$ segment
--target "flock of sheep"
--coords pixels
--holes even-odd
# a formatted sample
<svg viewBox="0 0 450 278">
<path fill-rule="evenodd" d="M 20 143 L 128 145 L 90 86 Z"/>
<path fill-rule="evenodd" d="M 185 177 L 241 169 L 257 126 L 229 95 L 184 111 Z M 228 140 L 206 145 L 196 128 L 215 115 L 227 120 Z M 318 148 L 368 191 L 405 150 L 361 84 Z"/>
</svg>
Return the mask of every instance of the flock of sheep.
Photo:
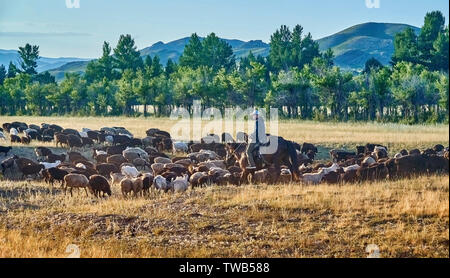
<svg viewBox="0 0 450 278">
<path fill-rule="evenodd" d="M 3 123 L 0 129 L 0 139 L 6 142 L 8 134 L 10 141 L 28 144 L 32 141 L 50 142 L 54 141 L 56 145 L 65 148 L 65 152 L 54 153 L 50 148 L 39 146 L 34 149 L 37 159 L 32 159 L 15 155 L 8 157 L 9 152 L 14 151 L 14 147 L 0 147 L 0 154 L 6 156 L 0 163 L 3 176 L 8 179 L 18 175 L 24 178 L 39 178 L 52 185 L 59 181 L 65 192 L 69 189 L 71 196 L 73 188 L 83 189 L 98 197 L 111 194 L 111 186 L 119 186 L 123 196 L 148 194 L 151 189 L 167 192 L 185 192 L 188 188 L 213 184 L 223 185 L 228 184 L 240 185 L 249 181 L 242 180 L 242 170 L 237 162 L 229 159 L 229 144 L 246 144 L 247 135 L 243 133 L 238 134 L 236 141 L 228 134 L 206 136 L 201 142 L 174 142 L 169 133 L 155 128 L 147 130 L 145 138 L 136 138 L 124 127 L 105 127 L 98 130 L 83 129 L 79 131 L 72 129 L 66 129 L 54 124 L 29 125 L 21 122 Z M 301 181 L 307 184 L 357 182 L 362 181 L 400 178 L 418 174 L 449 173 L 449 150 L 440 144 L 423 151 L 417 150 L 403 150 L 390 158 L 387 147 L 374 144 L 358 146 L 356 152 L 337 150 L 329 151 L 333 161 L 328 163 L 313 163 L 318 148 L 311 144 L 305 143 L 302 145 L 296 144 L 299 165 L 298 169 Z M 292 174 L 288 168 L 283 166 L 280 173 L 274 173 L 271 167 L 251 173 L 251 183 L 287 183 L 292 181 Z M 272 180 L 272 176 L 277 176 L 279 180 Z M 181 152 L 183 156 L 172 156 Z"/>
</svg>

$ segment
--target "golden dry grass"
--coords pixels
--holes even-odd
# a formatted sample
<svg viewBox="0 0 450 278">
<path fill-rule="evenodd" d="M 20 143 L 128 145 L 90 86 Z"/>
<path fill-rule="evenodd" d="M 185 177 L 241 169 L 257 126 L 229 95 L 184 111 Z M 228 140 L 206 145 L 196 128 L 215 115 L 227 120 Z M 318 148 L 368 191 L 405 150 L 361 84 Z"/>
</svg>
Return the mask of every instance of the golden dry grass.
<svg viewBox="0 0 450 278">
<path fill-rule="evenodd" d="M 366 257 L 365 249 L 368 244 L 378 244 L 381 257 L 449 257 L 449 178 L 445 176 L 418 177 L 414 179 L 338 186 L 333 185 L 306 186 L 301 184 L 232 186 L 220 187 L 216 186 L 188 191 L 184 194 L 165 194 L 154 192 L 148 197 L 123 199 L 117 187 L 113 189 L 113 196 L 105 199 L 86 197 L 84 191 L 70 196 L 41 182 L 0 181 L 0 257 L 67 257 L 66 248 L 69 244 L 78 244 L 82 257 Z M 437 143 L 448 145 L 448 126 L 413 126 L 366 124 L 327 124 L 308 122 L 281 122 L 280 135 L 299 142 L 307 141 L 324 146 L 339 146 L 350 147 L 360 143 L 382 143 L 395 148 L 430 147 Z M 147 128 L 154 127 L 169 130 L 171 122 L 166 119 L 120 118 L 65 118 L 0 117 L 0 123 L 17 120 L 32 123 L 50 122 L 73 128 L 99 128 L 103 126 L 125 126 L 137 136 L 144 136 Z"/>
<path fill-rule="evenodd" d="M 382 257 L 448 257 L 449 247 L 449 191 L 448 176 L 433 176 L 393 182 L 383 182 L 338 186 L 327 185 L 309 186 L 294 184 L 274 186 L 268 185 L 237 187 L 213 187 L 189 191 L 184 194 L 161 194 L 154 192 L 148 198 L 122 199 L 118 188 L 114 188 L 112 198 L 98 200 L 76 193 L 72 198 L 57 190 L 52 194 L 48 186 L 42 183 L 16 183 L 4 181 L 0 188 L 1 207 L 0 211 L 0 257 L 64 257 L 67 244 L 77 244 L 80 248 L 82 257 L 366 257 L 365 248 L 368 244 L 378 244 Z"/>
</svg>

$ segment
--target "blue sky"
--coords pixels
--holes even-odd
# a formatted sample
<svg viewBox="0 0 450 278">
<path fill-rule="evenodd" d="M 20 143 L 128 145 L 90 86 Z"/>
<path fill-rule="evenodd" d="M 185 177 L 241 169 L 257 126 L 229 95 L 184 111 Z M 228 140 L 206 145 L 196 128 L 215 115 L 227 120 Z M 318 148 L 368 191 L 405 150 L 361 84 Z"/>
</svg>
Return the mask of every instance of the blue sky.
<svg viewBox="0 0 450 278">
<path fill-rule="evenodd" d="M 296 24 L 301 24 L 306 32 L 310 32 L 315 39 L 330 35 L 353 25 L 366 22 L 404 23 L 420 27 L 427 11 L 441 10 L 446 17 L 448 25 L 449 4 L 447 0 L 380 0 L 380 7 L 371 9 L 366 7 L 366 0 L 238 0 L 80 0 L 80 9 L 66 7 L 66 0 L 0 0 L 0 49 L 16 49 L 27 42 L 39 45 L 41 56 L 52 57 L 97 57 L 101 55 L 101 44 L 106 40 L 115 45 L 120 34 L 132 34 L 139 49 L 149 46 L 158 41 L 166 42 L 184 37 L 196 32 L 202 36 L 214 31 L 220 37 L 245 40 L 258 39 L 268 42 L 272 33 L 283 24 L 293 27 Z"/>
</svg>

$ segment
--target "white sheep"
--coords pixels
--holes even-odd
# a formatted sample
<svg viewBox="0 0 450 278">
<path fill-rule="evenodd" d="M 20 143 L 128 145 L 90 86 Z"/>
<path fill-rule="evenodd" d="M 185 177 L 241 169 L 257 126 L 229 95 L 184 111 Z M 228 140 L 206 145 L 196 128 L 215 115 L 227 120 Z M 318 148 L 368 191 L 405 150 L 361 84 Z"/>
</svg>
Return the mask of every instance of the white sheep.
<svg viewBox="0 0 450 278">
<path fill-rule="evenodd" d="M 23 131 L 23 132 L 25 136 L 29 136 L 29 133 L 32 132 L 38 132 L 34 129 L 29 128 Z"/>
<path fill-rule="evenodd" d="M 370 156 L 369 156 L 365 158 L 362 163 L 364 164 L 368 164 L 369 166 L 375 164 L 376 162 L 374 158 Z"/>
<path fill-rule="evenodd" d="M 86 171 L 86 166 L 82 163 L 78 163 L 74 166 L 77 168 L 85 169 Z"/>
<path fill-rule="evenodd" d="M 12 135 L 18 136 L 19 134 L 19 133 L 16 128 L 11 128 L 9 132 L 11 136 Z"/>
<path fill-rule="evenodd" d="M 347 167 L 343 167 L 344 172 L 350 172 L 348 171 L 359 170 L 357 169 L 361 168 L 361 166 L 357 164 L 353 165 Z"/>
<path fill-rule="evenodd" d="M 398 154 L 395 154 L 394 158 L 397 159 L 402 157 L 403 155 L 400 153 L 396 153 Z"/>
<path fill-rule="evenodd" d="M 182 142 L 174 142 L 173 145 L 173 153 L 177 152 L 181 152 L 188 153 L 189 149 L 188 150 L 188 145 L 186 143 Z"/>
<path fill-rule="evenodd" d="M 81 131 L 78 132 L 80 137 L 84 138 L 88 138 L 88 136 L 87 132 Z"/>
<path fill-rule="evenodd" d="M 316 184 L 320 183 L 322 179 L 325 174 L 324 170 L 323 169 L 316 173 L 310 173 L 304 174 L 302 178 L 303 182 L 307 183 L 308 184 Z"/>
<path fill-rule="evenodd" d="M 188 182 L 189 177 L 186 174 L 182 177 L 178 177 L 174 180 L 171 183 L 170 187 L 173 188 L 173 189 L 175 193 L 180 193 L 185 192 L 188 188 L 189 183 Z"/>
<path fill-rule="evenodd" d="M 135 178 L 141 173 L 134 167 L 128 166 L 123 166 L 121 169 L 122 174 L 128 177 Z"/>
<path fill-rule="evenodd" d="M 132 147 L 134 148 L 128 147 L 122 152 L 123 156 L 124 156 L 128 153 L 136 153 L 138 154 L 140 158 L 147 160 L 149 157 L 148 153 L 142 149 L 138 147 Z"/>
<path fill-rule="evenodd" d="M 158 190 L 162 190 L 166 192 L 171 189 L 171 187 L 169 183 L 168 185 L 166 178 L 160 175 L 159 175 L 155 177 L 153 183 L 156 189 Z"/>
<path fill-rule="evenodd" d="M 330 167 L 326 168 L 322 168 L 320 169 L 324 171 L 324 175 L 329 174 L 327 173 L 338 171 L 336 170 L 340 169 L 339 165 L 336 163 L 335 163 Z"/>
<path fill-rule="evenodd" d="M 58 167 L 61 163 L 62 162 L 58 160 L 56 161 L 54 162 L 56 163 L 40 162 L 39 164 L 43 165 L 45 168 L 46 169 L 54 168 Z"/>
</svg>

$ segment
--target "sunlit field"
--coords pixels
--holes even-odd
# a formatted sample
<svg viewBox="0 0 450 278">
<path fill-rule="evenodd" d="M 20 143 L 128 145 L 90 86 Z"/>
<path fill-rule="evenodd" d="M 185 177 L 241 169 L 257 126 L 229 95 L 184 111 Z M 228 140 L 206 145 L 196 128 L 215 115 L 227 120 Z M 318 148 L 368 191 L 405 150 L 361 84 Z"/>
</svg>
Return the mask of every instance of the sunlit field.
<svg viewBox="0 0 450 278">
<path fill-rule="evenodd" d="M 113 187 L 112 197 L 101 199 L 86 195 L 84 190 L 65 195 L 57 183 L 54 188 L 40 181 L 0 181 L 0 257 L 67 257 L 66 249 L 69 244 L 77 244 L 81 257 L 332 257 L 367 257 L 366 247 L 371 244 L 378 245 L 380 257 L 449 257 L 449 176 L 426 176 L 395 181 L 368 182 L 359 184 L 309 186 L 297 183 L 278 185 L 215 186 L 187 191 L 182 194 L 151 192 L 150 196 L 124 199 L 118 186 Z M 327 151 L 333 147 L 352 149 L 358 144 L 381 143 L 390 147 L 390 152 L 404 148 L 427 148 L 438 144 L 449 145 L 449 125 L 408 126 L 393 124 L 365 124 L 282 121 L 279 125 L 279 134 L 289 140 L 318 144 L 321 158 L 329 160 Z M 96 129 L 106 126 L 124 126 L 137 137 L 144 137 L 146 129 L 154 127 L 168 131 L 175 122 L 168 119 L 140 118 L 0 117 L 0 122 L 22 121 L 30 124 L 53 123 L 80 130 L 84 127 Z M 28 147 L 18 144 L 12 146 L 29 150 L 42 143 L 34 142 Z M 1 146 L 11 144 L 0 141 Z M 54 147 L 53 142 L 44 145 Z"/>
</svg>

